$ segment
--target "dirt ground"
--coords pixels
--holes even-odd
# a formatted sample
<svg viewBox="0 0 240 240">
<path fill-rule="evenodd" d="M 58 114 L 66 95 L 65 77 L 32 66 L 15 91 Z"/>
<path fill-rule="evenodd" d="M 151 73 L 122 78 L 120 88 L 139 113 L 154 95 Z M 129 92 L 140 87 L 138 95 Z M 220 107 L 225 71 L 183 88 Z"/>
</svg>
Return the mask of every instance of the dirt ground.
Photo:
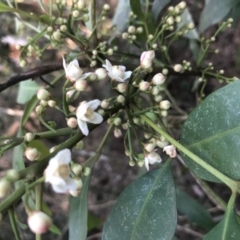
<svg viewBox="0 0 240 240">
<path fill-rule="evenodd" d="M 129 167 L 128 160 L 124 153 L 123 142 L 123 138 L 116 139 L 112 136 L 108 141 L 101 157 L 95 167 L 91 182 L 89 197 L 89 211 L 91 215 L 104 222 L 116 199 L 125 187 L 138 177 L 138 167 Z M 220 34 L 213 46 L 220 50 L 219 54 L 209 54 L 205 62 L 213 62 L 216 69 L 224 69 L 227 76 L 239 76 L 240 72 L 239 67 L 239 56 L 240 26 L 238 23 L 235 28 L 227 30 Z M 19 86 L 15 86 L 0 93 L 0 136 L 15 136 L 17 133 L 24 106 L 20 105 L 16 103 L 16 98 Z M 174 160 L 173 165 L 173 173 L 176 184 L 186 191 L 210 210 L 215 221 L 219 220 L 224 213 L 215 206 L 194 178 L 180 162 Z M 63 230 L 63 234 L 57 237 L 53 233 L 48 233 L 44 235 L 43 239 L 50 240 L 61 240 L 68 239 L 67 217 L 68 213 L 68 196 L 54 193 L 49 185 L 44 185 L 44 200 L 53 212 L 53 220 L 56 226 Z M 19 66 L 18 55 L 19 57 L 19 51 L 15 49 L 15 44 L 8 44 L 0 43 L 0 83 L 2 83 L 23 70 Z M 193 79 L 189 78 L 175 80 L 169 87 L 179 106 L 181 106 L 185 111 L 190 112 L 196 105 L 196 96 L 191 90 Z M 89 137 L 84 140 L 84 150 L 73 150 L 74 161 L 81 163 L 95 152 L 98 142 L 99 136 L 102 136 L 107 128 L 106 122 L 99 128 L 98 128 L 91 133 Z M 201 239 L 205 232 L 193 225 L 187 222 L 186 218 L 179 214 L 176 236 L 179 240 L 197 240 Z M 26 41 L 26 37 L 15 35 L 14 26 L 11 14 L 0 14 L 0 22 L 4 21 L 0 28 L 0 38 L 11 36 L 15 41 L 18 40 Z M 192 61 L 192 53 L 188 50 L 180 52 L 180 44 L 186 44 L 187 40 L 183 40 L 172 49 L 171 56 L 176 63 L 185 59 Z M 8 216 L 4 216 L 3 220 L 0 224 L 0 240 L 13 239 L 12 231 Z M 12 152 L 10 149 L 0 157 L 0 177 L 5 175 L 6 171 L 11 168 Z M 179 139 L 181 128 L 185 119 L 176 117 L 171 119 L 171 132 L 176 139 Z M 35 114 L 33 114 L 30 120 L 25 127 L 27 131 L 39 130 L 43 129 Z M 187 3 L 194 14 L 195 23 L 203 6 L 203 1 L 199 1 L 197 8 L 193 0 L 188 0 Z M 92 85 L 91 99 L 97 98 L 102 99 L 106 93 L 97 90 L 104 88 L 106 83 L 102 82 L 97 88 Z M 103 223 L 98 226 L 91 230 L 88 235 L 88 240 L 100 240 Z M 221 197 L 227 201 L 230 193 L 224 186 L 210 184 L 216 192 L 221 193 Z M 207 85 L 205 92 L 207 95 L 221 86 L 216 80 L 212 79 Z M 49 51 L 44 60 L 44 63 L 60 60 L 59 54 L 53 51 Z M 64 119 L 62 115 L 53 114 L 48 117 L 57 122 L 58 126 L 66 127 Z M 26 223 L 23 205 L 20 203 L 16 205 L 17 212 L 20 213 L 19 221 Z M 22 237 L 27 240 L 33 239 L 33 234 L 26 230 L 21 230 Z M 51 141 L 44 142 L 49 148 L 61 142 L 63 139 L 55 139 Z M 34 59 L 25 70 L 42 65 L 39 61 Z M 212 26 L 205 34 L 205 36 L 210 36 L 214 29 Z M 109 2 L 114 10 L 117 2 L 113 0 Z M 114 13 L 113 12 L 109 12 L 109 21 Z M 103 1 L 97 1 L 100 6 Z"/>
</svg>

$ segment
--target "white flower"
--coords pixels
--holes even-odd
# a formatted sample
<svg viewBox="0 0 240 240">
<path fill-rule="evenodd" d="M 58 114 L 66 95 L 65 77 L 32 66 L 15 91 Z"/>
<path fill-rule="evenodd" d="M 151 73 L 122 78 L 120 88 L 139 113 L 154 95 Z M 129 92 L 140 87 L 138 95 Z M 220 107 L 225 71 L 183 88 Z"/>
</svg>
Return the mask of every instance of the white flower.
<svg viewBox="0 0 240 240">
<path fill-rule="evenodd" d="M 73 82 L 77 81 L 79 79 L 85 79 L 92 73 L 87 73 L 83 74 L 83 71 L 79 66 L 78 60 L 76 59 L 72 61 L 67 65 L 65 60 L 63 56 L 63 65 L 67 79 L 68 79 Z"/>
<path fill-rule="evenodd" d="M 177 156 L 177 152 L 175 146 L 171 145 L 167 145 L 169 146 L 165 146 L 163 149 L 164 152 L 167 152 L 165 153 L 171 157 L 171 158 L 175 158 Z"/>
<path fill-rule="evenodd" d="M 119 65 L 114 65 L 113 67 L 109 60 L 106 59 L 106 64 L 103 65 L 103 66 L 108 72 L 108 76 L 113 80 L 115 80 L 119 82 L 123 82 L 131 76 L 132 72 L 133 71 L 129 71 L 125 72 L 126 68 L 125 66 Z"/>
<path fill-rule="evenodd" d="M 153 151 L 153 152 L 150 153 L 145 155 L 145 160 L 144 158 L 145 162 L 145 166 L 147 170 L 148 172 L 149 170 L 149 164 L 153 164 L 157 162 L 160 163 L 162 161 L 161 157 L 157 153 Z"/>
<path fill-rule="evenodd" d="M 103 121 L 103 117 L 98 113 L 94 112 L 94 110 L 96 110 L 101 103 L 101 101 L 96 99 L 88 102 L 85 101 L 81 103 L 79 107 L 77 109 L 76 114 L 78 122 L 79 127 L 83 134 L 87 136 L 89 133 L 87 122 L 95 124 L 99 124 Z"/>
<path fill-rule="evenodd" d="M 70 176 L 70 169 L 69 164 L 71 160 L 71 153 L 69 149 L 66 149 L 59 151 L 54 157 L 50 159 L 48 166 L 45 170 L 44 175 L 45 173 L 45 182 L 49 182 L 52 186 L 53 190 L 58 193 L 65 193 L 71 190 L 76 190 L 76 186 L 75 182 Z"/>
</svg>

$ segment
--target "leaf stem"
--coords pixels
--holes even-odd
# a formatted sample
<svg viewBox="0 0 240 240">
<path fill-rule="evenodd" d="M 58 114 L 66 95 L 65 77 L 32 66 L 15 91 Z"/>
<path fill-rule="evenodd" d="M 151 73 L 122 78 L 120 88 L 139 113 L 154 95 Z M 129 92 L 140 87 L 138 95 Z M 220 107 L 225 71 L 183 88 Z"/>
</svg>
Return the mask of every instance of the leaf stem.
<svg viewBox="0 0 240 240">
<path fill-rule="evenodd" d="M 13 208 L 10 208 L 8 211 L 9 216 L 12 227 L 14 234 L 16 240 L 21 240 L 21 239 L 18 229 L 16 221 L 14 214 Z"/>
</svg>

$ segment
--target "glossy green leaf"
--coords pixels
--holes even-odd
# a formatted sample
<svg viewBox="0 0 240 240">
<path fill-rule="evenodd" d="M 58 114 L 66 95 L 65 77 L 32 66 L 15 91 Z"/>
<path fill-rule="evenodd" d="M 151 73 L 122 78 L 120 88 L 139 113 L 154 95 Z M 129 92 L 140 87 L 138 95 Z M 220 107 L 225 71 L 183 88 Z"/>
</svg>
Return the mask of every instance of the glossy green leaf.
<svg viewBox="0 0 240 240">
<path fill-rule="evenodd" d="M 70 197 L 69 203 L 70 207 L 69 216 L 69 240 L 85 240 L 87 235 L 88 229 L 88 189 L 91 176 L 91 174 L 88 176 L 83 178 L 83 188 L 81 193 L 79 197 Z"/>
<path fill-rule="evenodd" d="M 240 81 L 238 80 L 216 91 L 207 97 L 189 116 L 184 125 L 181 136 L 180 142 L 190 150 L 211 165 L 234 180 L 240 180 L 240 149 L 239 145 L 240 139 L 240 105 L 238 99 L 237 101 L 240 91 Z M 184 154 L 181 155 L 186 164 L 197 177 L 210 181 L 219 182 L 219 180 L 197 164 Z"/>
<path fill-rule="evenodd" d="M 199 57 L 200 51 L 200 47 L 198 41 L 194 39 L 190 39 L 189 42 L 189 46 L 192 52 L 194 60 L 197 62 L 197 61 Z"/>
<path fill-rule="evenodd" d="M 127 27 L 127 23 L 131 9 L 129 0 L 119 0 L 118 3 L 114 16 L 112 21 L 112 25 L 115 26 L 116 30 L 119 32 L 123 32 L 126 28 Z"/>
<path fill-rule="evenodd" d="M 153 16 L 154 20 L 157 20 L 160 13 L 163 9 L 170 1 L 171 0 L 154 0 L 152 4 L 151 12 Z"/>
<path fill-rule="evenodd" d="M 36 93 L 39 88 L 39 85 L 35 83 L 35 82 L 31 80 L 26 80 L 28 81 L 24 81 L 20 82 L 19 87 L 17 98 L 17 102 L 20 104 L 24 104 L 30 100 Z"/>
<path fill-rule="evenodd" d="M 216 0 L 207 0 L 205 6 L 200 17 L 199 32 L 201 33 L 205 30 L 210 26 L 217 23 L 223 19 L 230 11 L 232 9 L 233 9 L 238 2 L 239 1 L 233 0 L 220 0 L 222 1 Z"/>
<path fill-rule="evenodd" d="M 181 22 L 177 24 L 177 28 L 179 29 L 185 25 L 190 24 L 188 23 L 193 23 L 192 15 L 191 14 L 188 8 L 185 8 L 185 9 L 181 15 L 182 20 Z M 189 38 L 189 39 L 193 39 L 197 40 L 199 39 L 199 35 L 195 27 L 194 29 L 193 29 L 189 31 L 185 34 L 182 36 Z"/>
<path fill-rule="evenodd" d="M 177 208 L 180 213 L 185 215 L 189 222 L 190 222 L 198 226 L 207 230 L 210 230 L 215 225 L 212 219 L 212 218 L 206 209 L 194 199 L 182 190 L 178 189 L 177 192 Z"/>
<path fill-rule="evenodd" d="M 56 234 L 57 235 L 61 235 L 62 232 L 60 230 L 56 225 L 52 224 L 50 228 L 49 227 L 49 231 L 50 231 Z"/>
<path fill-rule="evenodd" d="M 240 227 L 237 221 L 236 216 L 234 209 L 234 202 L 231 202 L 231 199 L 228 204 L 228 206 L 224 216 L 222 220 L 202 239 L 205 240 L 239 240 L 240 236 Z"/>
<path fill-rule="evenodd" d="M 175 231 L 177 218 L 175 188 L 171 172 L 170 159 L 161 167 L 145 174 L 136 180 L 123 191 L 113 208 L 104 226 L 102 240 L 124 240 L 122 239 L 131 240 L 155 240 L 172 239 Z"/>
<path fill-rule="evenodd" d="M 35 108 L 39 100 L 38 100 L 36 96 L 33 96 L 31 100 L 26 104 L 23 115 L 21 121 L 21 126 L 24 126 L 29 118 L 32 112 Z"/>
<path fill-rule="evenodd" d="M 90 213 L 88 213 L 88 224 L 87 222 L 88 227 L 88 231 L 93 229 L 99 226 L 102 222 L 102 220 L 98 217 L 97 217 Z"/>
</svg>

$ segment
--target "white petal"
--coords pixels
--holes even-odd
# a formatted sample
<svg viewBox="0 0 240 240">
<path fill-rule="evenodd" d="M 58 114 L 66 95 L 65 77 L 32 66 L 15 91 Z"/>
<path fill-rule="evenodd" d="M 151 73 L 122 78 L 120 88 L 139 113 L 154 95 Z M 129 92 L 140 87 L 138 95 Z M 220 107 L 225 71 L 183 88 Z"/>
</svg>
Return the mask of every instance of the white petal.
<svg viewBox="0 0 240 240">
<path fill-rule="evenodd" d="M 64 56 L 62 56 L 63 60 L 63 65 L 65 72 L 67 71 L 66 60 L 65 62 Z"/>
<path fill-rule="evenodd" d="M 94 115 L 93 119 L 87 121 L 90 123 L 96 124 L 100 124 L 103 120 L 103 117 L 99 114 L 95 112 L 94 111 Z"/>
<path fill-rule="evenodd" d="M 112 72 L 112 65 L 109 60 L 106 59 L 106 64 L 102 65 L 108 72 Z"/>
<path fill-rule="evenodd" d="M 124 79 L 123 79 L 119 77 L 114 77 L 113 79 L 116 81 L 121 82 L 125 82 Z"/>
<path fill-rule="evenodd" d="M 90 101 L 87 103 L 87 106 L 91 108 L 93 110 L 97 109 L 101 103 L 101 101 L 97 99 Z"/>
<path fill-rule="evenodd" d="M 61 185 L 52 185 L 53 190 L 58 193 L 66 193 L 68 190 L 67 185 L 65 184 Z"/>
<path fill-rule="evenodd" d="M 70 177 L 66 179 L 66 182 L 68 190 L 72 190 L 73 191 L 77 190 L 77 186 L 75 182 L 72 178 L 70 178 Z"/>
<path fill-rule="evenodd" d="M 72 67 L 72 65 L 73 65 L 79 68 L 79 64 L 77 59 L 75 59 L 69 63 L 68 68 Z"/>
<path fill-rule="evenodd" d="M 87 73 L 82 74 L 80 79 L 86 79 L 90 74 L 91 76 L 91 72 Z"/>
<path fill-rule="evenodd" d="M 68 149 L 64 149 L 60 151 L 55 156 L 54 158 L 57 159 L 58 163 L 61 164 L 69 164 L 71 160 L 71 151 Z"/>
<path fill-rule="evenodd" d="M 77 109 L 76 114 L 77 118 L 82 119 L 86 113 L 87 109 L 88 109 L 88 105 L 86 101 L 84 101 L 84 103 L 83 101 Z"/>
<path fill-rule="evenodd" d="M 148 172 L 149 170 L 149 162 L 147 157 L 145 157 L 145 166 L 147 170 Z"/>
<path fill-rule="evenodd" d="M 126 69 L 126 67 L 122 65 L 117 66 L 123 71 L 127 70 Z"/>
<path fill-rule="evenodd" d="M 86 122 L 79 119 L 78 120 L 78 125 L 80 129 L 85 136 L 87 136 L 89 133 L 88 127 Z"/>
<path fill-rule="evenodd" d="M 128 71 L 124 73 L 124 80 L 128 79 L 128 77 L 129 79 L 132 73 L 132 71 Z"/>
</svg>

